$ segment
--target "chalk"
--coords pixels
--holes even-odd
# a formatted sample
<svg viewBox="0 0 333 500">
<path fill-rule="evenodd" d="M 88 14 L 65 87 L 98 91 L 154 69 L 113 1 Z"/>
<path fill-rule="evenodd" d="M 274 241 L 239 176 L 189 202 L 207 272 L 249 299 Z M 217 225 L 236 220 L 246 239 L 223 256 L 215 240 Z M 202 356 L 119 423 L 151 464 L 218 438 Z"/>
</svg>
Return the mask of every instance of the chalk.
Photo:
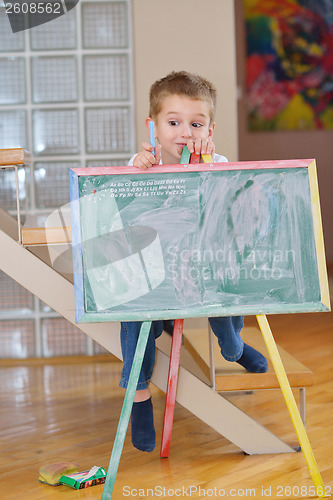
<svg viewBox="0 0 333 500">
<path fill-rule="evenodd" d="M 180 160 L 180 164 L 186 164 L 190 162 L 190 158 L 191 154 L 188 149 L 187 146 L 183 146 L 185 147 L 183 148 Z"/>
<path fill-rule="evenodd" d="M 202 157 L 203 163 L 213 163 L 212 156 L 209 154 L 203 154 Z"/>
<path fill-rule="evenodd" d="M 193 164 L 200 163 L 200 155 L 195 153 L 192 153 L 190 159 L 190 163 Z"/>
<path fill-rule="evenodd" d="M 150 143 L 154 148 L 152 152 L 154 156 L 155 154 L 155 137 L 154 126 L 154 122 L 152 121 L 150 121 Z"/>
</svg>

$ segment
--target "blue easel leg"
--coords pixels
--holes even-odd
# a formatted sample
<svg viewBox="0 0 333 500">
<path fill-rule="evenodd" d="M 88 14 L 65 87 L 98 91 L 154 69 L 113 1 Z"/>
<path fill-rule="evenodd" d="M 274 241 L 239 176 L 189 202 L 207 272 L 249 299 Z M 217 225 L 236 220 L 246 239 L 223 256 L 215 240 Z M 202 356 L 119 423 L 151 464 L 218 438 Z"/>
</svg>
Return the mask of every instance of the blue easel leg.
<svg viewBox="0 0 333 500">
<path fill-rule="evenodd" d="M 101 500 L 111 500 L 113 489 L 118 469 L 122 451 L 130 418 L 135 394 L 141 368 L 145 352 L 151 326 L 151 322 L 143 322 L 140 332 L 131 371 L 120 417 L 117 430 L 109 465 L 106 479 Z"/>
</svg>

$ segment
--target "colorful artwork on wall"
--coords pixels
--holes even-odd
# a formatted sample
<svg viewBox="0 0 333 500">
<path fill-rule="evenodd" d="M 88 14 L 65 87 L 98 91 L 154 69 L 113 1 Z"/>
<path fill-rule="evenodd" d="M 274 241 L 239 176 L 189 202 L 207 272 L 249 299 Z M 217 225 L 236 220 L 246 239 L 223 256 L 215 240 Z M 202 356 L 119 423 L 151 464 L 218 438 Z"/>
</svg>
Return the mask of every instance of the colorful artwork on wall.
<svg viewBox="0 0 333 500">
<path fill-rule="evenodd" d="M 246 64 L 246 79 L 248 126 L 251 131 L 279 130 L 333 129 L 333 0 L 244 0 L 246 31 L 247 57 Z"/>
</svg>

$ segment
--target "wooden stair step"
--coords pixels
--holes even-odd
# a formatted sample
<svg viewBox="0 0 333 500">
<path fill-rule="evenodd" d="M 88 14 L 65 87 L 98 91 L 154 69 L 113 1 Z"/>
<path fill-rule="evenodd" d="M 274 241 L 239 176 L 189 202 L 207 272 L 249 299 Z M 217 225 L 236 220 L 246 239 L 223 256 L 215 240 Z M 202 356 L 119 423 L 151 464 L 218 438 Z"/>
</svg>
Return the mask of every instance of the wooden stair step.
<svg viewBox="0 0 333 500">
<path fill-rule="evenodd" d="M 18 165 L 23 165 L 30 161 L 30 154 L 22 148 L 12 148 L 8 149 L 0 149 L 0 167 L 8 167 Z"/>
<path fill-rule="evenodd" d="M 28 215 L 23 227 L 22 228 L 22 244 L 28 246 L 54 244 L 64 244 L 66 245 L 71 244 L 72 240 L 70 213 L 69 209 L 63 211 L 61 206 L 60 207 L 47 216 L 42 216 L 38 215 L 36 216 Z"/>
<path fill-rule="evenodd" d="M 214 357 L 216 376 L 216 390 L 220 392 L 225 391 L 239 391 L 248 390 L 271 389 L 280 387 L 270 359 L 260 330 L 254 327 L 244 327 L 242 331 L 242 337 L 245 342 L 255 348 L 265 356 L 268 362 L 269 367 L 267 373 L 249 373 L 243 367 L 236 363 L 226 361 L 221 355 L 216 336 L 213 333 L 214 345 Z M 192 329 L 184 331 L 184 348 L 190 353 L 205 375 L 210 379 L 209 356 L 209 347 L 208 328 L 206 329 Z M 281 347 L 277 346 L 291 387 L 299 388 L 313 385 L 313 374 L 311 370 L 306 367 Z"/>
<path fill-rule="evenodd" d="M 38 245 L 55 244 L 67 244 L 71 243 L 72 239 L 71 227 L 66 226 L 66 227 L 22 227 L 22 244 L 28 246 Z"/>
</svg>

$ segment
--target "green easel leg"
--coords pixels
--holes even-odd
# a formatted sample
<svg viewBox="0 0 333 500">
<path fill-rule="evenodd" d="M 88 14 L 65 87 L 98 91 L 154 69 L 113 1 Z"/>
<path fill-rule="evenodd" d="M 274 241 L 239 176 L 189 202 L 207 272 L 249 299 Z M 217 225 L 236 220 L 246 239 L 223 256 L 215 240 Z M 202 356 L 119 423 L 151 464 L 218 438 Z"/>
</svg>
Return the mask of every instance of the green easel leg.
<svg viewBox="0 0 333 500">
<path fill-rule="evenodd" d="M 151 326 L 151 322 L 143 322 L 140 332 L 129 380 L 119 421 L 116 435 L 111 456 L 106 479 L 101 500 L 111 500 L 113 489 L 117 473 L 128 426 L 133 404 L 136 389 L 146 347 Z"/>
</svg>

